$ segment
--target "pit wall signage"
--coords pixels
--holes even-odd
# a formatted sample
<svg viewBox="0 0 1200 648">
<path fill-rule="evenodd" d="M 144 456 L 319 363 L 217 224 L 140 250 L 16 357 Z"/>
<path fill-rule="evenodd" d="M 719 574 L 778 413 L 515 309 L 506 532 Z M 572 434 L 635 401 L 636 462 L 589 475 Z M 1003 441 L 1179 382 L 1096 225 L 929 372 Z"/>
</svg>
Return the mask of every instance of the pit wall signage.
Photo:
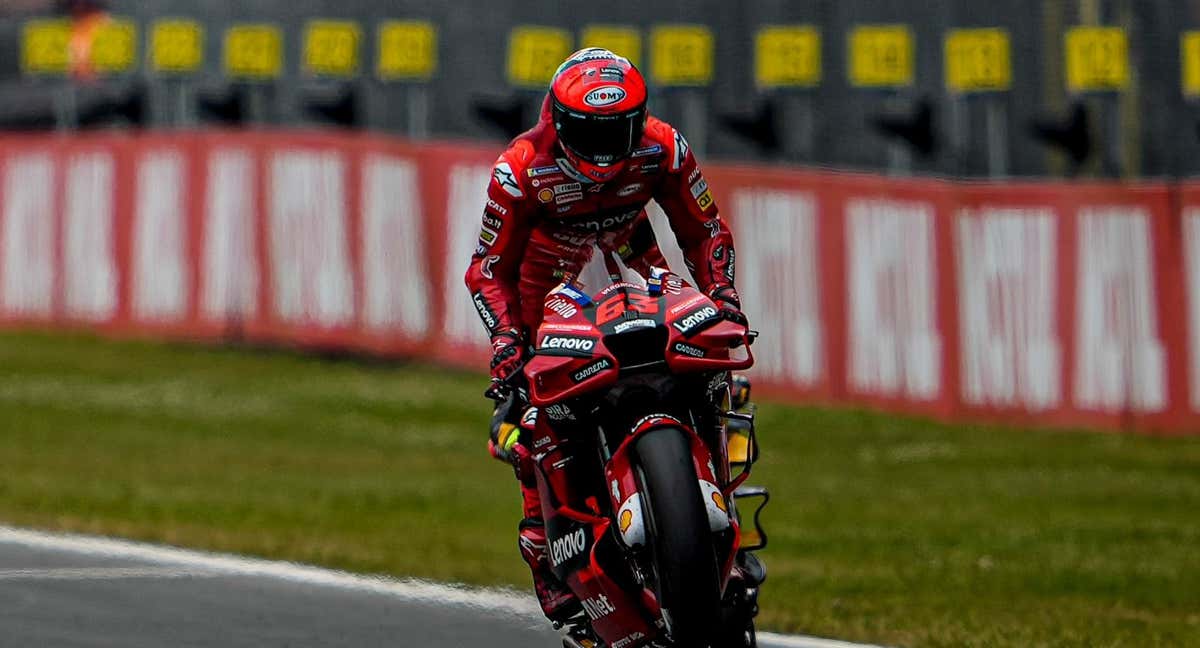
<svg viewBox="0 0 1200 648">
<path fill-rule="evenodd" d="M 858 406 L 957 420 L 1200 434 L 1200 184 L 1046 183 L 983 184 L 709 164 L 705 176 L 737 243 L 737 284 L 753 327 L 761 331 L 753 371 L 756 389 L 793 401 Z M 84 329 L 113 334 L 342 348 L 388 356 L 417 356 L 443 364 L 483 369 L 488 353 L 487 338 L 461 277 L 478 238 L 496 147 L 434 144 L 339 134 L 208 132 L 166 136 L 7 137 L 0 140 L 0 324 L 11 328 Z M 649 212 L 669 261 L 686 275 L 664 215 L 653 204 Z M 603 268 L 588 268 L 583 279 L 598 288 Z"/>
</svg>

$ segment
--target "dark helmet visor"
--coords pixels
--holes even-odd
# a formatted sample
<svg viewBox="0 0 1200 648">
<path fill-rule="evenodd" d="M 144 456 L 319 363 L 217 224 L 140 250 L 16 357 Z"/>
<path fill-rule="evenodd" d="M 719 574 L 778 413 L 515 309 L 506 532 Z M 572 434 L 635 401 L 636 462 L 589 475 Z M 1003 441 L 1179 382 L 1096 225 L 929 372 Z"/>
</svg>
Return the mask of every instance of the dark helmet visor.
<svg viewBox="0 0 1200 648">
<path fill-rule="evenodd" d="M 610 115 L 585 114 L 572 111 L 556 103 L 554 111 L 555 125 L 560 142 L 574 154 L 589 162 L 602 165 L 618 162 L 628 157 L 637 146 L 642 137 L 645 121 L 645 112 L 643 107 L 625 113 Z"/>
</svg>

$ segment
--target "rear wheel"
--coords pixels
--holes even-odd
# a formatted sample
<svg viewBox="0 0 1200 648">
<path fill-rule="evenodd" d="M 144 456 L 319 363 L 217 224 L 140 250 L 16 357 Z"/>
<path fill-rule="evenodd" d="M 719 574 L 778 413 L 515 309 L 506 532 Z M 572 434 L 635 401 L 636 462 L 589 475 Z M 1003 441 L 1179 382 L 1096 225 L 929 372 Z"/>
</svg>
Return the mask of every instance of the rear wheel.
<svg viewBox="0 0 1200 648">
<path fill-rule="evenodd" d="M 649 526 L 657 594 L 666 614 L 673 640 L 681 648 L 704 648 L 709 646 L 720 619 L 720 582 L 707 514 L 693 463 L 687 432 L 676 428 L 662 428 L 645 433 L 637 442 L 636 447 L 644 508 Z"/>
</svg>

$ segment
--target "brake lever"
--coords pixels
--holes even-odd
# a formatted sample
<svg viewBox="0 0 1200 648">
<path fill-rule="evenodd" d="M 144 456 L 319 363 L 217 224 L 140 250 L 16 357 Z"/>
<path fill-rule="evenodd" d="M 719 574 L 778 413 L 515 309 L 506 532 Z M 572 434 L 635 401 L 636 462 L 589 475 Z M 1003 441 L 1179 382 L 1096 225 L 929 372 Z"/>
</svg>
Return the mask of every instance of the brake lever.
<svg viewBox="0 0 1200 648">
<path fill-rule="evenodd" d="M 489 387 L 482 395 L 486 398 L 498 402 L 504 402 L 508 397 L 511 388 L 499 381 L 494 379 Z"/>
</svg>

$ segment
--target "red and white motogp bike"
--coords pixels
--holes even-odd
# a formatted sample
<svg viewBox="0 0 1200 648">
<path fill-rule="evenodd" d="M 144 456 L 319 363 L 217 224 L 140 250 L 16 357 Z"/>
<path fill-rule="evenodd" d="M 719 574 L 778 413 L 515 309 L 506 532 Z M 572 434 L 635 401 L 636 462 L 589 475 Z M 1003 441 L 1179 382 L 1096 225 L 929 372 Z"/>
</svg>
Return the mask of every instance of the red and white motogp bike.
<svg viewBox="0 0 1200 648">
<path fill-rule="evenodd" d="M 756 645 L 754 625 L 759 589 L 767 574 L 754 552 L 767 544 L 758 517 L 770 497 L 765 489 L 743 487 L 757 455 L 752 413 L 739 413 L 731 395 L 731 372 L 752 366 L 750 346 L 757 334 L 723 317 L 715 303 L 671 272 L 655 269 L 644 285 L 618 281 L 591 296 L 569 281 L 549 293 L 533 356 L 523 369 L 531 403 L 540 410 L 530 442 L 531 459 L 542 500 L 551 569 L 581 600 L 593 633 L 607 647 L 676 646 L 690 648 L 752 648 Z M 568 648 L 586 645 L 569 636 L 564 642 Z"/>
</svg>

